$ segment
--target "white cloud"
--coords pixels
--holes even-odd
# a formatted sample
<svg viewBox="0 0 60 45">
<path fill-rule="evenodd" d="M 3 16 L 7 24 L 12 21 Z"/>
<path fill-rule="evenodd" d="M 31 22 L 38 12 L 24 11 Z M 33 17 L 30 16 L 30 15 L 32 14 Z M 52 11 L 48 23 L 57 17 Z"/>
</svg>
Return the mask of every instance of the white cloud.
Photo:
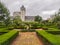
<svg viewBox="0 0 60 45">
<path fill-rule="evenodd" d="M 38 14 L 41 14 L 41 15 L 43 18 L 48 18 L 51 14 L 55 13 L 56 10 L 58 10 L 60 8 L 60 0 L 0 0 L 2 2 L 7 6 L 7 8 L 10 10 L 11 14 L 13 13 L 14 11 L 19 11 L 20 10 L 21 5 L 25 5 L 25 7 L 27 8 L 27 15 L 38 15 Z M 42 14 L 41 13 L 42 13 Z"/>
<path fill-rule="evenodd" d="M 21 2 L 17 1 L 13 4 L 20 5 L 20 3 Z"/>
<path fill-rule="evenodd" d="M 53 10 L 49 11 L 43 11 L 42 14 L 46 14 L 50 15 L 55 13 L 56 11 L 57 10 Z"/>
</svg>

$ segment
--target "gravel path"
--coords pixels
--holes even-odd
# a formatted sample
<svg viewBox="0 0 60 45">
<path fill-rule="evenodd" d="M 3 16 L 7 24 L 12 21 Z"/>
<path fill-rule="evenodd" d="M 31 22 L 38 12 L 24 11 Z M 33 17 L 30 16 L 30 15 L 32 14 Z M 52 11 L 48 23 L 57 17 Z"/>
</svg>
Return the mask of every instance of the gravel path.
<svg viewBox="0 0 60 45">
<path fill-rule="evenodd" d="M 10 44 L 13 45 L 43 45 L 43 42 L 40 40 L 38 38 L 36 34 L 36 32 L 20 32 L 18 37 Z"/>
</svg>

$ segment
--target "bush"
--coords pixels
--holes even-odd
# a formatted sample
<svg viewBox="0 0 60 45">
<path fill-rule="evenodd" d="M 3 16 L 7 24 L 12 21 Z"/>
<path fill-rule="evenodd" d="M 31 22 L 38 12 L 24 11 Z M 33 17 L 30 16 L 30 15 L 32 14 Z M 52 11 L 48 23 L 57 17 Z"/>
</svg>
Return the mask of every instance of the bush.
<svg viewBox="0 0 60 45">
<path fill-rule="evenodd" d="M 18 35 L 18 32 L 14 30 L 11 31 L 5 34 L 0 36 L 0 45 L 9 45 L 12 40 Z"/>
<path fill-rule="evenodd" d="M 11 31 L 6 29 L 8 28 L 0 28 L 0 32 L 8 32 Z"/>
<path fill-rule="evenodd" d="M 13 30 L 14 28 L 12 25 L 11 27 L 7 27 L 8 30 Z"/>
<path fill-rule="evenodd" d="M 42 28 L 43 25 L 39 23 L 34 23 L 31 25 L 31 29 L 38 29 Z"/>
<path fill-rule="evenodd" d="M 0 28 L 6 27 L 5 26 L 4 22 L 0 22 Z"/>
<path fill-rule="evenodd" d="M 24 23 L 20 23 L 19 25 L 14 24 L 14 28 L 17 29 L 26 29 L 26 25 Z"/>
<path fill-rule="evenodd" d="M 29 29 L 31 30 L 21 30 L 21 32 L 35 32 L 35 30 L 33 29 Z"/>
<path fill-rule="evenodd" d="M 49 31 L 45 31 L 52 34 L 57 35 L 57 34 L 60 35 L 60 30 L 47 30 Z"/>
<path fill-rule="evenodd" d="M 48 30 L 48 27 L 42 27 L 43 30 Z"/>
<path fill-rule="evenodd" d="M 55 30 L 58 31 L 60 29 L 54 28 L 48 28 L 48 30 L 55 31 Z"/>
<path fill-rule="evenodd" d="M 59 23 L 58 21 L 56 25 L 59 30 L 60 28 L 60 20 Z"/>
</svg>

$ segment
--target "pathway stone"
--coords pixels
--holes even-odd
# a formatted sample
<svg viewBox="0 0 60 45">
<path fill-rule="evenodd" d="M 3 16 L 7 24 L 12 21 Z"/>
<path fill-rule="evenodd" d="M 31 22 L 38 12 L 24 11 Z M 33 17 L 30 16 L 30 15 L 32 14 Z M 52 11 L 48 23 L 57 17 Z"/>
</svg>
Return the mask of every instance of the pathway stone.
<svg viewBox="0 0 60 45">
<path fill-rule="evenodd" d="M 36 32 L 20 32 L 18 37 L 10 44 L 13 45 L 43 45 L 43 42 L 42 41 L 38 39 Z"/>
</svg>

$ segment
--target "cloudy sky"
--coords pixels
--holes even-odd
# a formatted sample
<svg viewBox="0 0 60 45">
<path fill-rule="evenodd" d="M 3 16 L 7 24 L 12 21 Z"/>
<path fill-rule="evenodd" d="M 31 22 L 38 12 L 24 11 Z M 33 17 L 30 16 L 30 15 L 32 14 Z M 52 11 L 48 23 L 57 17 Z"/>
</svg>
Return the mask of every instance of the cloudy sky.
<svg viewBox="0 0 60 45">
<path fill-rule="evenodd" d="M 60 0 L 0 0 L 2 2 L 6 5 L 9 10 L 11 14 L 12 15 L 14 11 L 20 11 L 20 8 L 23 4 L 26 8 L 27 14 L 25 15 L 31 15 L 32 16 L 39 15 L 43 17 L 45 19 L 50 17 L 50 15 L 53 15 L 60 7 Z"/>
</svg>

